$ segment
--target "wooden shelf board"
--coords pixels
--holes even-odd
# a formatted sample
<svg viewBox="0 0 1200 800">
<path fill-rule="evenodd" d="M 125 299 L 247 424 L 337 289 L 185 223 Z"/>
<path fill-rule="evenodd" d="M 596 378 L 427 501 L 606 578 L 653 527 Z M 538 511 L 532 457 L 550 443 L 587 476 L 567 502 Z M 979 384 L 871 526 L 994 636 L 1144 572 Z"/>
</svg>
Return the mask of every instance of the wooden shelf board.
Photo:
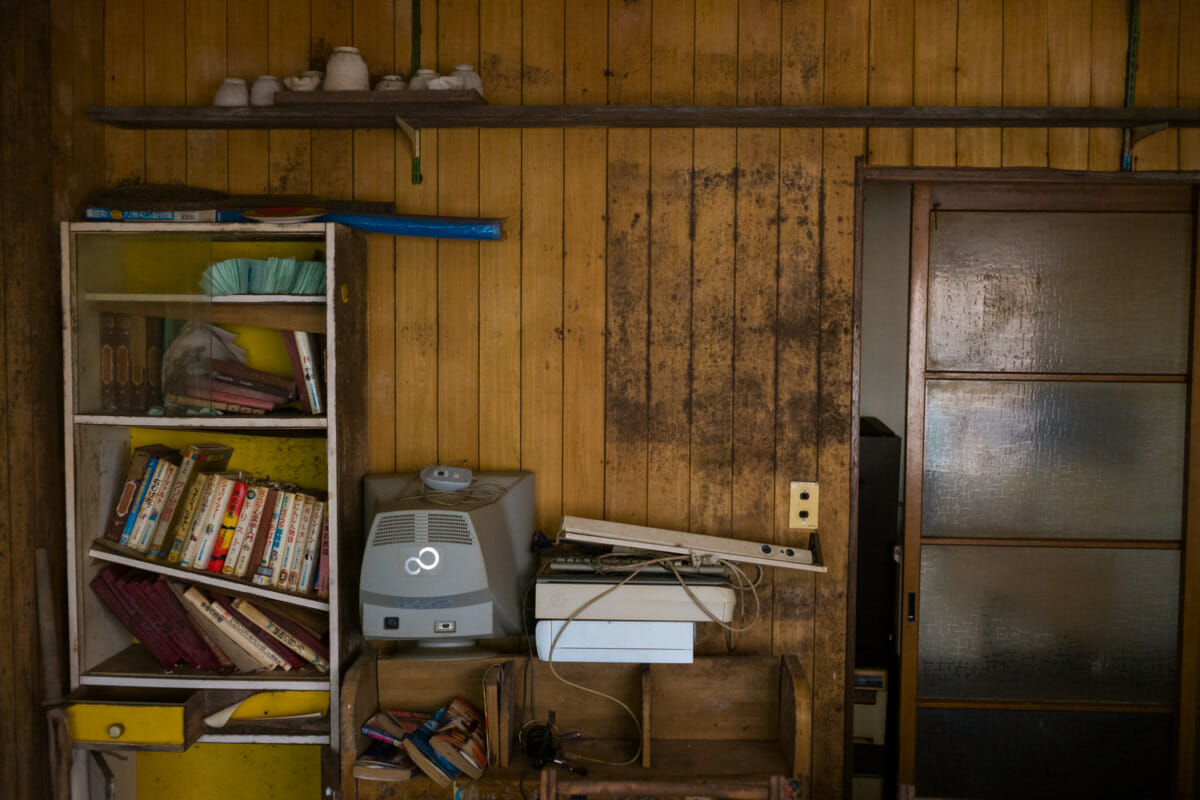
<svg viewBox="0 0 1200 800">
<path fill-rule="evenodd" d="M 224 690 L 241 689 L 274 690 L 294 689 L 299 690 L 330 689 L 330 677 L 314 670 L 265 670 L 252 673 L 232 673 L 228 675 L 184 666 L 165 669 L 143 645 L 134 643 L 115 655 L 86 671 L 80 676 L 80 686 L 108 686 L 182 688 Z"/>
<path fill-rule="evenodd" d="M 175 566 L 146 559 L 141 552 L 115 543 L 106 539 L 96 539 L 88 551 L 89 557 L 99 560 L 128 566 L 150 572 L 169 576 L 191 584 L 200 584 L 236 594 L 262 597 L 282 603 L 328 612 L 330 605 L 328 601 L 312 596 L 290 593 L 256 585 L 245 579 L 219 575 L 214 573 Z"/>
<path fill-rule="evenodd" d="M 216 323 L 235 324 L 246 324 L 246 313 L 253 312 L 253 326 L 286 330 L 298 330 L 321 334 L 326 330 L 326 299 L 324 295 L 312 296 L 286 295 L 247 295 L 225 296 L 155 294 L 149 295 L 114 293 L 91 293 L 82 298 L 97 310 L 178 319 L 202 319 Z"/>
<path fill-rule="evenodd" d="M 269 415 L 257 416 L 227 414 L 220 416 L 185 415 L 179 416 L 131 416 L 88 414 L 78 414 L 73 417 L 76 425 L 185 429 L 208 429 L 231 430 L 258 429 L 319 433 L 328 427 L 326 417 L 293 412 L 273 412 Z"/>
<path fill-rule="evenodd" d="M 492 105 L 464 102 L 383 102 L 372 98 L 371 102 L 336 102 L 283 104 L 267 107 L 101 107 L 88 109 L 90 118 L 116 127 L 143 129 L 395 128 L 397 116 L 414 128 L 464 128 L 671 127 L 694 128 L 721 127 L 775 128 L 794 127 L 1081 127 L 1128 128 L 1165 123 L 1173 127 L 1200 127 L 1200 108 L 1048 107 L 895 106 L 680 106 L 658 105 Z"/>
<path fill-rule="evenodd" d="M 787 775 L 787 769 L 775 740 L 709 741 L 652 740 L 655 766 L 644 768 L 637 765 L 613 766 L 566 759 L 570 763 L 586 766 L 588 773 L 585 779 L 560 770 L 557 782 L 568 787 L 573 781 L 620 781 L 693 782 L 743 786 L 766 785 L 772 775 Z M 523 780 L 529 786 L 537 787 L 539 771 L 531 766 L 522 754 L 517 753 L 507 767 L 488 767 L 481 778 L 473 782 L 482 797 L 506 797 L 515 794 L 519 782 Z M 439 797 L 444 791 L 428 778 L 423 776 L 407 781 L 383 781 L 358 779 L 356 783 L 360 800 L 390 797 L 403 784 L 403 797 L 411 798 Z M 570 746 L 601 757 L 623 760 L 632 754 L 632 743 L 606 740 L 580 741 Z"/>
</svg>

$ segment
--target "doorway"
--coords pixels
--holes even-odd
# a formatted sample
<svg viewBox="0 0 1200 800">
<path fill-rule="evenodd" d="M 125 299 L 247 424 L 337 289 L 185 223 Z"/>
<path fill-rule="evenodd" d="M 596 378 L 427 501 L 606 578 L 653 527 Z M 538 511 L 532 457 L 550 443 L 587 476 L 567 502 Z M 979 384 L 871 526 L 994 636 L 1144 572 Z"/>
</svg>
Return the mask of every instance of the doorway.
<svg viewBox="0 0 1200 800">
<path fill-rule="evenodd" d="M 1188 796 L 1195 765 L 1196 614 L 1187 610 L 1184 573 L 1190 448 L 1196 224 L 1193 187 L 1093 181 L 1084 186 L 1051 176 L 1015 184 L 996 174 L 989 179 L 892 182 L 882 190 L 865 181 L 861 351 L 863 415 L 883 405 L 872 387 L 873 316 L 895 317 L 894 306 L 878 311 L 886 290 L 872 279 L 872 233 L 896 224 L 897 202 L 873 204 L 889 216 L 873 219 L 872 199 L 898 194 L 908 201 L 908 252 L 886 258 L 893 278 L 903 264 L 909 295 L 887 297 L 906 311 L 902 494 L 903 564 L 895 628 L 901 653 L 896 744 L 898 781 L 926 797 Z M 888 402 L 895 404 L 895 377 L 891 377 Z"/>
</svg>

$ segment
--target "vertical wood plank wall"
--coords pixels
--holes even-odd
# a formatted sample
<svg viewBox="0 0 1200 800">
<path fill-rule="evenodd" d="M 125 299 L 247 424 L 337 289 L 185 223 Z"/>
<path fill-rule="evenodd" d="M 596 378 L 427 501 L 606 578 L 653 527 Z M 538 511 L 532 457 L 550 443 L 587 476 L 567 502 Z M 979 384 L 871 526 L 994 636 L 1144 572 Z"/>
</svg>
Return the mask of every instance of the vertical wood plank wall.
<svg viewBox="0 0 1200 800">
<path fill-rule="evenodd" d="M 829 575 L 775 575 L 765 588 L 762 620 L 736 640 L 738 653 L 797 652 L 814 685 L 813 796 L 839 796 L 845 771 L 852 393 L 855 164 L 1118 168 L 1120 133 L 1100 130 L 444 130 L 423 134 L 422 184 L 413 185 L 408 141 L 389 131 L 121 131 L 92 127 L 77 111 L 91 104 L 208 104 L 221 78 L 320 68 L 334 45 L 357 44 L 375 75 L 412 69 L 410 0 L 53 0 L 53 133 L 66 160 L 57 165 L 53 214 L 72 214 L 94 182 L 182 182 L 236 192 L 281 191 L 395 202 L 401 212 L 505 217 L 506 241 L 476 244 L 370 236 L 368 316 L 372 340 L 361 378 L 370 403 L 370 468 L 387 472 L 458 460 L 481 469 L 521 467 L 538 473 L 538 525 L 550 534 L 564 512 L 782 543 L 801 541 L 785 525 L 788 481 L 820 479 L 823 544 Z M 493 103 L 902 104 L 1119 105 L 1123 102 L 1127 3 L 1114 0 L 421 0 L 421 62 L 430 67 L 475 64 Z M 20 312 L 32 292 L 11 256 L 22 235 L 12 223 L 27 188 L 14 188 L 7 141 L 0 185 L 5 199 L 3 264 L 2 432 L 8 467 L 0 476 L 0 613 L 20 620 L 33 601 L 23 564 L 40 538 L 16 497 L 30 491 L 18 468 L 33 451 L 34 412 L 21 396 L 31 355 Z M 1138 104 L 1194 104 L 1200 93 L 1200 15 L 1188 0 L 1142 1 Z M 0 705 L 18 710 L 0 725 L 0 782 L 20 788 L 35 757 L 12 720 L 34 721 L 36 709 L 24 687 L 35 668 L 32 626 L 13 624 L 0 651 Z M 1138 169 L 1200 169 L 1200 133 L 1167 131 L 1138 145 Z M 20 30 L 6 26 L 1 109 L 19 118 L 9 65 L 21 56 Z M 727 644 L 721 632 L 705 631 L 703 649 L 720 653 Z M 5 134 L 28 120 L 4 118 Z M 57 418 L 41 422 L 54 440 Z"/>
</svg>

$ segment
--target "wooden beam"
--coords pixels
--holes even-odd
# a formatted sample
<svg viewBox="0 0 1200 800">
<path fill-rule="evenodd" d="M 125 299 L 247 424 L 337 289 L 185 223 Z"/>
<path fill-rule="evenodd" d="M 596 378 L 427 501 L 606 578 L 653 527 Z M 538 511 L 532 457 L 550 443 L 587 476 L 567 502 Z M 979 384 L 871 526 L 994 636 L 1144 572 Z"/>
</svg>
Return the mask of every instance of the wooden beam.
<svg viewBox="0 0 1200 800">
<path fill-rule="evenodd" d="M 1102 107 L 870 106 L 748 106 L 620 105 L 485 105 L 465 103 L 373 103 L 224 108 L 214 107 L 93 107 L 87 112 L 92 119 L 121 128 L 144 129 L 331 128 L 394 128 L 397 115 L 415 128 L 493 128 L 656 127 L 860 128 L 959 127 L 1030 127 L 1122 128 L 1161 123 L 1176 127 L 1200 127 L 1200 108 L 1145 107 L 1133 108 Z"/>
</svg>

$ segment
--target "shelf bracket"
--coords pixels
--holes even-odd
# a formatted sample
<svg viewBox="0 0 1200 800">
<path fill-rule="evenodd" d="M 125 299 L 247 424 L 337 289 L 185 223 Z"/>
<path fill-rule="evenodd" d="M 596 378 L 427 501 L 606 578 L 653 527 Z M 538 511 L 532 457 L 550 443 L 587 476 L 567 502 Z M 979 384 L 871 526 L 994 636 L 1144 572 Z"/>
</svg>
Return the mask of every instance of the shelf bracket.
<svg viewBox="0 0 1200 800">
<path fill-rule="evenodd" d="M 420 130 L 413 127 L 397 114 L 395 120 L 396 124 L 409 140 L 412 153 L 412 184 L 417 185 L 422 184 L 421 163 L 421 150 L 420 146 L 421 138 Z"/>
</svg>

